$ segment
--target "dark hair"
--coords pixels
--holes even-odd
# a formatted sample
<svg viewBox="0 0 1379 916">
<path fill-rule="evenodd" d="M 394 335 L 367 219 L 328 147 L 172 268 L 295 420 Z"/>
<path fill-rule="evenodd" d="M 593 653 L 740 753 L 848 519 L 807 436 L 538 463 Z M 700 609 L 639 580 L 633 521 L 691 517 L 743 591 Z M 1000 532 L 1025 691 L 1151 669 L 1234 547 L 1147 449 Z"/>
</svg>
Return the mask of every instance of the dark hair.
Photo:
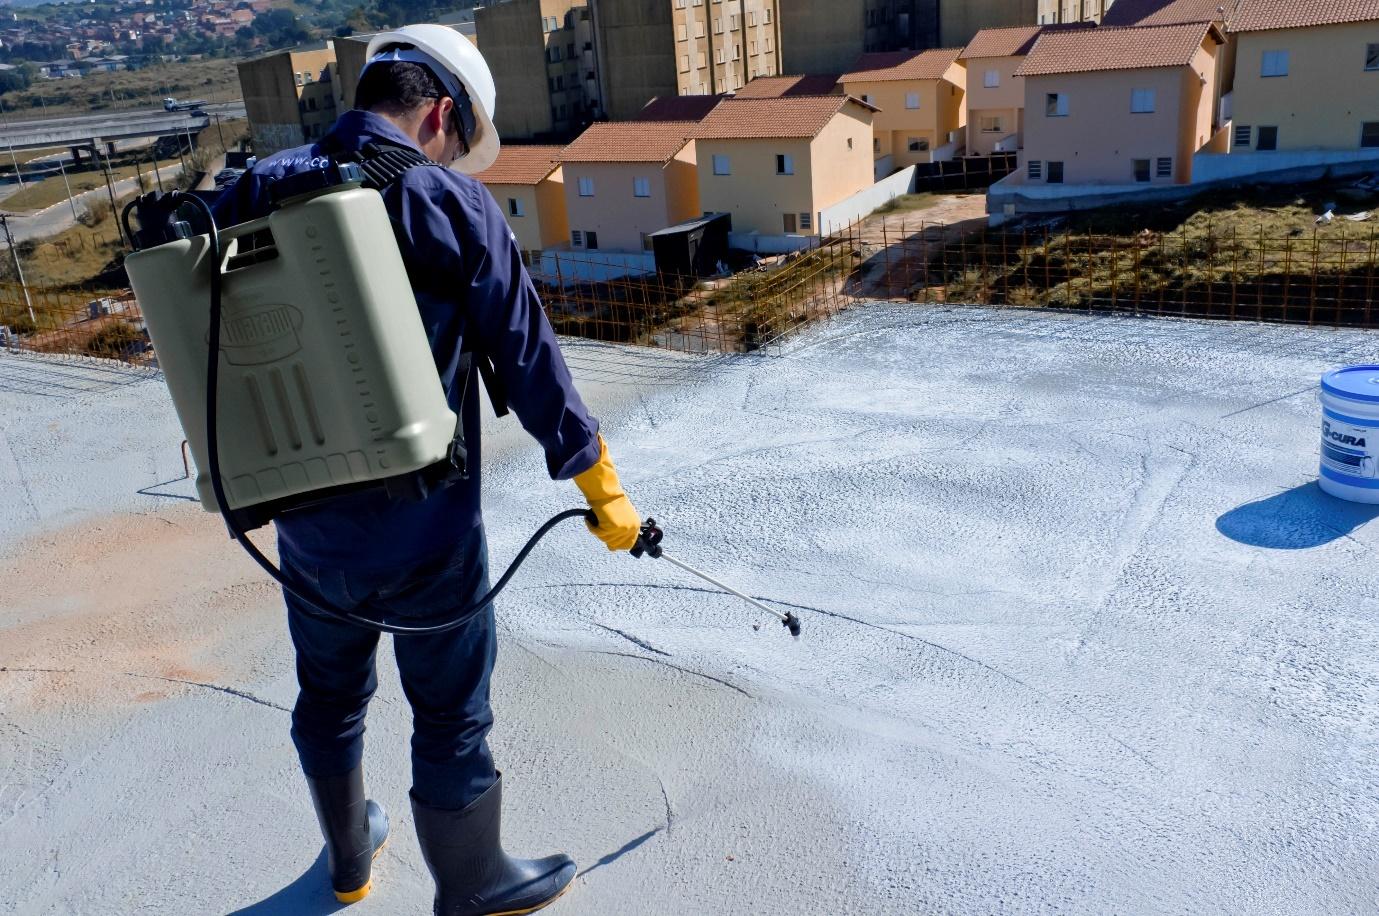
<svg viewBox="0 0 1379 916">
<path fill-rule="evenodd" d="M 407 115 L 428 102 L 449 95 L 438 79 L 426 66 L 404 61 L 384 61 L 369 66 L 364 72 L 357 86 L 354 107 L 363 110 L 376 110 L 395 116 Z"/>
</svg>

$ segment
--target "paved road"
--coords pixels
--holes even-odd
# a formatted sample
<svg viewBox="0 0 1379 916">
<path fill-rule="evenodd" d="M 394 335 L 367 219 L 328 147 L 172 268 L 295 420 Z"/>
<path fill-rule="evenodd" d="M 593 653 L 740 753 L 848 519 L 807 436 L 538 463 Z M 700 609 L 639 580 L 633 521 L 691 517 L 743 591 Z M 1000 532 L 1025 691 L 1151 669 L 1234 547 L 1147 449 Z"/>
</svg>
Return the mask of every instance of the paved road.
<svg viewBox="0 0 1379 916">
<path fill-rule="evenodd" d="M 17 242 L 51 235 L 64 231 L 76 223 L 67 200 L 63 199 L 57 203 L 35 213 L 18 217 L 11 222 L 11 230 Z M 73 196 L 79 213 L 84 212 L 85 205 L 95 197 L 104 198 L 109 195 L 105 186 Z M 137 179 L 130 178 L 115 182 L 114 186 L 116 198 L 137 190 Z M 159 171 L 166 186 L 170 188 L 181 169 L 180 165 L 170 166 L 164 165 Z"/>
</svg>

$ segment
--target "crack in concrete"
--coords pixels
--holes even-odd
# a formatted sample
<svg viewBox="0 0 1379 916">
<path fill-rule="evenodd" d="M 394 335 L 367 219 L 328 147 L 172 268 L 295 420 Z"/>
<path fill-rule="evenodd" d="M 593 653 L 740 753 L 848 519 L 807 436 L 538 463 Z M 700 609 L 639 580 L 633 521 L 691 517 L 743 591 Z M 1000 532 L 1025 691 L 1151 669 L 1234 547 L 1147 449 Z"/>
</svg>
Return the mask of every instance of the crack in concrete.
<svg viewBox="0 0 1379 916">
<path fill-rule="evenodd" d="M 251 702 L 255 704 L 281 711 L 291 713 L 290 709 L 242 690 L 210 683 L 171 677 L 141 674 L 129 672 L 120 672 L 127 677 L 141 679 L 162 681 L 207 689 Z"/>
<path fill-rule="evenodd" d="M 589 619 L 590 624 L 602 630 L 615 634 L 636 646 L 664 657 L 673 657 L 672 653 L 666 652 L 657 648 L 651 644 L 618 628 L 605 625 Z"/>
<path fill-rule="evenodd" d="M 627 658 L 645 661 L 664 666 L 688 675 L 700 678 L 717 684 L 750 699 L 757 699 L 754 695 L 740 687 L 726 680 L 692 669 L 664 661 L 660 659 L 631 653 L 589 649 L 575 649 L 588 654 Z"/>
</svg>

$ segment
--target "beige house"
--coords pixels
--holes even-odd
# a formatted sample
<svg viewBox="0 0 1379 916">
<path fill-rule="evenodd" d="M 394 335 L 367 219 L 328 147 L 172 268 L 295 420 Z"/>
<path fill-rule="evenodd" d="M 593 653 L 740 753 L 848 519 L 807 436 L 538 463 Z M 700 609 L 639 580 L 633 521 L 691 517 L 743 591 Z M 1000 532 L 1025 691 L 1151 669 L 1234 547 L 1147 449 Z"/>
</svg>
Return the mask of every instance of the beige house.
<svg viewBox="0 0 1379 916">
<path fill-rule="evenodd" d="M 569 227 L 559 146 L 515 145 L 503 145 L 497 160 L 490 168 L 475 176 L 486 186 L 504 212 L 522 255 L 523 263 L 530 267 L 539 264 L 543 250 L 561 246 L 569 240 Z"/>
<path fill-rule="evenodd" d="M 1226 40 L 1214 24 L 1201 23 L 1164 26 L 1060 30 L 1043 33 L 1014 75 L 1024 78 L 1026 119 L 1020 169 L 1007 180 L 1016 184 L 1130 185 L 1187 183 L 1191 181 L 1193 155 L 1211 144 L 1215 130 L 1217 54 Z"/>
<path fill-rule="evenodd" d="M 701 215 L 695 141 L 690 136 L 697 128 L 694 122 L 630 122 L 596 122 L 561 152 L 571 247 L 578 250 L 650 251 L 649 233 Z"/>
<path fill-rule="evenodd" d="M 1328 2 L 1300 3 L 1293 0 L 1249 0 L 1230 23 L 1231 34 L 1238 40 L 1232 109 L 1231 152 L 1242 154 L 1273 151 L 1322 150 L 1332 151 L 1373 150 L 1379 157 L 1379 2 Z"/>
<path fill-rule="evenodd" d="M 931 161 L 965 122 L 964 96 L 966 82 L 963 65 L 958 59 L 962 49 L 954 48 L 915 52 L 886 52 L 863 54 L 840 80 L 847 95 L 860 99 L 878 109 L 873 120 L 873 156 L 878 160 L 889 158 L 896 169 Z"/>
<path fill-rule="evenodd" d="M 730 99 L 720 104 L 703 120 L 696 131 L 699 193 L 704 212 L 730 212 L 735 232 L 771 235 L 818 235 L 820 212 L 873 185 L 873 162 L 870 150 L 874 107 L 843 95 L 754 99 Z"/>
</svg>

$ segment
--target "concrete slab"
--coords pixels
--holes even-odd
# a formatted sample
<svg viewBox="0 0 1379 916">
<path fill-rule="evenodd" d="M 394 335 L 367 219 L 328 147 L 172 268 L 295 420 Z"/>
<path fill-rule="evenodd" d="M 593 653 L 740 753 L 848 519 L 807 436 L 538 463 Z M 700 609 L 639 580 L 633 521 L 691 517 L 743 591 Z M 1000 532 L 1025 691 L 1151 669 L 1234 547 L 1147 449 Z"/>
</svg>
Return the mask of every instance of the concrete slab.
<svg viewBox="0 0 1379 916">
<path fill-rule="evenodd" d="M 494 749 L 507 775 L 509 848 L 527 853 L 567 848 L 584 868 L 575 891 L 551 913 L 707 913 L 1364 912 L 1379 898 L 1379 735 L 1379 606 L 1373 573 L 1375 511 L 1339 504 L 1316 490 L 1317 378 L 1328 367 L 1373 358 L 1375 333 L 964 309 L 877 306 L 853 312 L 793 340 L 780 355 L 700 360 L 592 344 L 571 344 L 570 359 L 599 413 L 637 505 L 666 524 L 668 549 L 803 616 L 803 640 L 667 566 L 608 554 L 573 527 L 544 544 L 504 600 Z M 176 422 L 159 380 L 105 367 L 0 357 L 0 913 L 332 913 L 319 840 L 286 733 L 295 686 L 278 597 L 185 494 Z M 361 913 L 428 913 L 428 884 L 406 813 L 408 713 L 386 653 L 366 760 L 373 792 L 392 812 L 395 833 Z M 543 461 L 509 420 L 485 448 L 493 561 L 503 565 L 538 521 L 578 501 L 572 487 L 543 480 Z"/>
</svg>

